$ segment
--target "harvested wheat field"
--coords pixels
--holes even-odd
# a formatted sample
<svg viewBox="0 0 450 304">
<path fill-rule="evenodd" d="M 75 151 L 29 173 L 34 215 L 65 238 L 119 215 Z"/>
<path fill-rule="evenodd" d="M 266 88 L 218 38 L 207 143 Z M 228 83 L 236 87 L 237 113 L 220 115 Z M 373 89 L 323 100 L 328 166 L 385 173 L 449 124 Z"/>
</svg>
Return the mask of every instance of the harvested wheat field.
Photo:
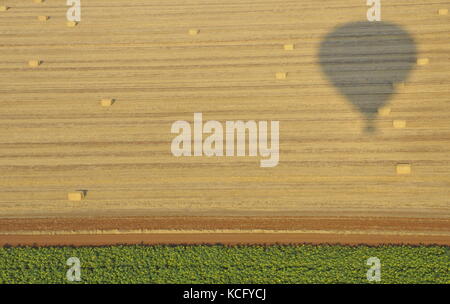
<svg viewBox="0 0 450 304">
<path fill-rule="evenodd" d="M 368 22 L 366 1 L 354 0 L 256 0 L 250 1 L 224 0 L 96 0 L 82 1 L 80 22 L 67 21 L 65 1 L 0 0 L 0 244 L 89 245 L 124 243 L 323 243 L 370 244 L 393 243 L 450 245 L 450 26 L 447 1 L 404 0 L 383 2 L 381 22 Z M 227 121 L 279 122 L 279 151 L 273 153 L 280 159 L 267 168 L 261 165 L 267 154 L 251 155 L 250 130 L 244 156 L 209 156 L 192 142 L 192 156 L 173 156 L 173 124 L 178 121 L 190 122 L 195 137 L 194 113 L 202 113 L 203 122 L 218 121 L 224 129 Z"/>
</svg>

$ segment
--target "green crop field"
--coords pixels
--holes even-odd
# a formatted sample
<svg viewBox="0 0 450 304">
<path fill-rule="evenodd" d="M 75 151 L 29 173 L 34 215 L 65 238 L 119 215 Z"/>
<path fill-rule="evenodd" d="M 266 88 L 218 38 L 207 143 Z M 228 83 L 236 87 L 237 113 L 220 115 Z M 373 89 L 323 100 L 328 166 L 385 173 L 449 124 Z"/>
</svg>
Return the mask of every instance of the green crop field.
<svg viewBox="0 0 450 304">
<path fill-rule="evenodd" d="M 85 247 L 76 248 L 68 247 L 40 247 L 0 248 L 0 283 L 72 283 L 66 280 L 66 274 L 70 267 L 65 264 L 70 257 L 77 257 L 81 263 L 81 283 L 368 283 L 367 272 L 370 268 L 366 263 L 368 258 L 377 257 L 381 262 L 381 283 L 450 283 L 450 248 L 443 246 L 382 246 L 378 247 L 360 246 L 315 246 L 311 245 L 289 246 L 245 246 L 229 247 L 217 245 L 213 246 L 131 246 Z"/>
</svg>

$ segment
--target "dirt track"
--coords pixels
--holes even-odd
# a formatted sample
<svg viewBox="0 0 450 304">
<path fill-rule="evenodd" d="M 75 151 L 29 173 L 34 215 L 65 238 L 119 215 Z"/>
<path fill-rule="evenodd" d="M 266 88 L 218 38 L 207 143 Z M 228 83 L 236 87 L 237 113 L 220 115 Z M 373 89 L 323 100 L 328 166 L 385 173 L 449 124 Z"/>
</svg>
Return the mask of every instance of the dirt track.
<svg viewBox="0 0 450 304">
<path fill-rule="evenodd" d="M 392 218 L 386 217 L 382 218 L 326 217 L 237 217 L 193 217 L 93 217 L 78 218 L 14 219 L 0 219 L 0 232 L 25 231 L 59 231 L 94 230 L 132 229 L 161 230 L 221 230 L 225 229 L 244 230 L 260 229 L 267 230 L 317 230 L 368 231 L 372 230 L 387 231 L 445 232 L 450 234 L 450 219 L 408 218 Z"/>
<path fill-rule="evenodd" d="M 433 244 L 450 245 L 450 219 L 365 218 L 357 218 L 265 217 L 240 217 L 236 218 L 226 217 L 141 217 L 137 218 L 90 218 L 68 219 L 8 219 L 0 220 L 0 245 L 100 245 L 123 244 L 173 244 L 177 243 L 190 244 L 214 243 L 231 244 L 317 243 L 344 244 Z"/>
<path fill-rule="evenodd" d="M 321 63 L 320 49 L 325 37 L 341 25 L 365 20 L 367 7 L 362 0 L 331 0 L 322 2 L 307 0 L 260 0 L 256 1 L 190 0 L 91 0 L 82 2 L 82 21 L 75 27 L 66 27 L 64 1 L 48 0 L 38 4 L 30 0 L 4 1 L 10 8 L 0 14 L 0 243 L 93 244 L 124 242 L 216 242 L 266 242 L 423 243 L 449 244 L 450 218 L 450 69 L 449 16 L 437 16 L 437 10 L 448 6 L 448 2 L 405 0 L 383 3 L 383 20 L 398 25 L 414 43 L 414 53 L 406 38 L 397 31 L 383 31 L 379 37 L 398 43 L 384 45 L 375 50 L 366 46 L 374 34 L 361 27 L 363 43 L 349 48 L 338 57 L 327 54 L 332 70 L 345 71 L 337 80 L 352 92 L 346 97 L 328 78 Z M 170 151 L 172 123 L 178 120 L 192 121 L 194 112 L 202 112 L 205 120 L 280 121 L 280 164 L 273 168 L 259 168 L 259 157 L 174 157 Z M 369 101 L 375 96 L 388 96 L 389 113 L 373 117 L 374 134 L 365 133 L 365 115 L 350 101 L 355 95 Z M 405 63 L 413 65 L 403 88 L 391 93 L 392 84 L 376 77 L 388 71 L 401 70 Z M 80 230 L 103 231 L 103 235 L 35 235 L 55 231 L 75 233 Z M 67 192 L 87 189 L 87 197 L 81 202 L 67 201 Z M 201 231 L 197 234 L 150 234 L 149 230 Z M 141 230 L 146 233 L 106 235 L 106 231 L 117 230 Z M 411 174 L 397 175 L 396 165 L 411 164 Z M 355 38 L 348 33 L 336 40 L 336 48 Z M 413 56 L 429 58 L 429 64 L 417 67 Z M 116 99 L 112 107 L 104 108 L 98 102 L 104 98 Z M 219 230 L 240 230 L 234 237 L 225 233 L 207 234 Z M 244 234 L 259 229 L 278 234 Z M 41 66 L 29 67 L 28 60 L 41 60 Z M 396 128 L 393 121 L 406 121 L 406 128 Z M 275 79 L 278 72 L 288 73 L 286 79 Z M 34 235 L 1 235 L 15 231 Z M 199 29 L 198 35 L 189 35 L 189 29 Z M 285 44 L 294 44 L 293 50 L 284 50 Z M 44 21 L 39 21 L 36 16 L 50 16 Z M 357 84 L 365 78 L 364 87 Z M 304 231 L 297 234 L 284 231 Z"/>
</svg>

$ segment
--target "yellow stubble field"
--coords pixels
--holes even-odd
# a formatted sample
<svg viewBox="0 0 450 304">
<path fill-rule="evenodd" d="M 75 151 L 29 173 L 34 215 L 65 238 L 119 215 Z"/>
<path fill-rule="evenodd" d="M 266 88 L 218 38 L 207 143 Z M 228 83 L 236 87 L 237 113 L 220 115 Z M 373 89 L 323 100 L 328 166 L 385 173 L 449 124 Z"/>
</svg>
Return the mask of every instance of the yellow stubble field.
<svg viewBox="0 0 450 304">
<path fill-rule="evenodd" d="M 387 99 L 386 110 L 373 118 L 374 132 L 367 134 L 365 117 L 329 79 L 320 64 L 319 52 L 326 35 L 342 24 L 366 21 L 366 1 L 353 0 L 307 1 L 254 0 L 250 1 L 188 0 L 116 1 L 92 0 L 81 2 L 82 19 L 74 26 L 67 26 L 65 1 L 47 0 L 43 2 L 1 0 L 9 9 L 0 13 L 0 218 L 139 216 L 244 216 L 383 217 L 450 219 L 450 69 L 449 16 L 437 13 L 450 4 L 428 0 L 382 2 L 382 20 L 398 25 L 413 38 L 418 58 L 428 58 L 427 65 L 414 64 L 404 83 Z M 178 120 L 193 121 L 193 113 L 203 113 L 203 119 L 223 122 L 231 120 L 280 121 L 280 161 L 275 168 L 260 168 L 260 157 L 174 157 L 170 149 L 172 140 L 171 125 Z M 387 48 L 383 52 L 360 54 L 356 46 L 354 55 L 384 63 L 377 70 L 388 69 L 405 55 L 400 42 L 398 49 Z M 368 81 L 362 95 L 367 97 L 385 93 L 379 84 Z M 350 83 L 368 75 L 357 67 L 344 75 Z M 68 201 L 68 192 L 86 189 L 86 196 L 80 201 Z M 410 173 L 398 174 L 398 165 L 409 165 Z M 114 99 L 112 105 L 101 106 L 101 99 Z M 286 73 L 279 80 L 276 73 Z M 345 61 L 335 62 L 345 67 Z"/>
</svg>

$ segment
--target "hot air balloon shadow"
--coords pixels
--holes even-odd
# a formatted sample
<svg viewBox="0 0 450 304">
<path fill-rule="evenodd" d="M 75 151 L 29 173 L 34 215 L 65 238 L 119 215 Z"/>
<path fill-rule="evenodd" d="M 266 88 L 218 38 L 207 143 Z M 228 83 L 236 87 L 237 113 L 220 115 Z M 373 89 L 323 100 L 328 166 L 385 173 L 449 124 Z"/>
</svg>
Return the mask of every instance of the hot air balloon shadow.
<svg viewBox="0 0 450 304">
<path fill-rule="evenodd" d="M 321 43 L 319 57 L 321 68 L 328 78 L 332 82 L 354 107 L 363 114 L 367 124 L 366 131 L 372 134 L 375 130 L 374 121 L 377 115 L 378 109 L 387 103 L 395 91 L 394 83 L 406 80 L 416 61 L 416 47 L 413 38 L 403 29 L 397 25 L 385 22 L 371 22 L 365 21 L 345 24 L 336 28 L 333 32 L 329 33 Z"/>
</svg>

